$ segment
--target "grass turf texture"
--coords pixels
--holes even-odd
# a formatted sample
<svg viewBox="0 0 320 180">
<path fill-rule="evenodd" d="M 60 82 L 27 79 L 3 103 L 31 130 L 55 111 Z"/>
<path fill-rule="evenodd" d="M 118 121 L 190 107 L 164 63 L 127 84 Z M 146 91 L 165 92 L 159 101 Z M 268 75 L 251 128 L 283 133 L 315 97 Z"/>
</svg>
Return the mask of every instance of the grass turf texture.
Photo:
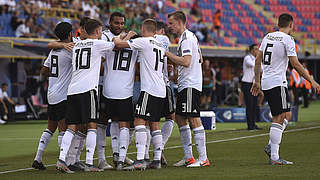
<svg viewBox="0 0 320 180">
<path fill-rule="evenodd" d="M 183 151 L 181 147 L 171 148 L 170 147 L 181 146 L 179 134 L 176 124 L 171 138 L 169 140 L 166 147 L 170 148 L 165 151 L 169 166 L 158 170 L 147 170 L 143 172 L 119 172 L 112 170 L 96 173 L 92 173 L 62 174 L 55 170 L 55 166 L 48 167 L 46 171 L 28 170 L 3 174 L 0 174 L 0 179 L 44 179 L 48 180 L 55 179 L 105 179 L 290 179 L 319 179 L 320 175 L 320 147 L 319 143 L 320 133 L 320 128 L 314 129 L 285 133 L 282 139 L 280 154 L 283 158 L 294 162 L 296 164 L 289 166 L 272 166 L 268 165 L 268 157 L 264 154 L 263 149 L 268 140 L 268 132 L 270 123 L 258 123 L 259 126 L 265 129 L 261 131 L 246 131 L 246 123 L 218 123 L 216 131 L 207 131 L 207 142 L 219 140 L 227 140 L 223 142 L 216 142 L 207 144 L 208 157 L 211 161 L 211 166 L 207 168 L 188 169 L 183 167 L 179 168 L 172 167 L 172 164 L 183 158 Z M 19 169 L 30 168 L 37 148 L 38 142 L 42 132 L 46 127 L 46 121 L 23 121 L 0 126 L 0 172 Z M 309 109 L 300 109 L 299 114 L 299 122 L 292 126 L 288 126 L 287 130 L 298 129 L 308 127 L 320 126 L 320 101 L 312 102 Z M 57 147 L 57 132 L 55 134 L 43 155 L 43 161 L 46 165 L 56 163 L 59 151 Z M 230 141 L 227 139 L 254 135 L 265 134 L 261 136 Z M 107 139 L 106 155 L 110 157 L 111 153 L 110 139 Z M 133 142 L 127 152 L 135 152 L 135 147 Z M 128 156 L 135 160 L 135 153 Z M 196 148 L 193 147 L 195 157 L 197 157 Z M 112 158 L 107 158 L 108 163 L 112 162 Z M 82 159 L 86 158 L 83 153 Z"/>
</svg>

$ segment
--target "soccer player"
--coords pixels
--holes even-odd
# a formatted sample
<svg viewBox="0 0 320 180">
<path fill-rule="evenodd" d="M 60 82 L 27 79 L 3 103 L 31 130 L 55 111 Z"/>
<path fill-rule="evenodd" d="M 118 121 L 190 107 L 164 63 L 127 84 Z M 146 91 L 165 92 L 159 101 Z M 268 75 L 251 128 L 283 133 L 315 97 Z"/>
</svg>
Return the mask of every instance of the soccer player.
<svg viewBox="0 0 320 180">
<path fill-rule="evenodd" d="M 77 125 L 82 124 L 87 124 L 86 149 L 86 164 L 85 171 L 102 171 L 93 165 L 93 159 L 96 143 L 96 124 L 98 105 L 97 96 L 98 98 L 98 89 L 99 77 L 102 59 L 106 52 L 114 48 L 114 43 L 100 40 L 102 33 L 102 24 L 96 20 L 90 19 L 84 26 L 88 36 L 86 40 L 82 40 L 76 43 L 73 49 L 72 64 L 72 68 L 73 68 L 71 81 L 68 90 L 67 98 L 68 102 L 67 113 L 67 120 L 68 128 L 63 137 L 60 152 L 59 159 L 57 163 L 57 169 L 63 172 L 74 173 L 67 166 L 65 162 L 71 143 L 77 129 Z"/>
<path fill-rule="evenodd" d="M 178 65 L 178 88 L 176 112 L 176 121 L 179 127 L 183 147 L 185 156 L 184 159 L 173 165 L 175 166 L 200 167 L 210 166 L 210 163 L 207 157 L 206 148 L 206 140 L 204 128 L 200 119 L 200 96 L 202 88 L 202 71 L 201 66 L 202 60 L 202 56 L 198 41 L 194 34 L 186 28 L 186 15 L 181 11 L 177 11 L 168 15 L 168 27 L 170 31 L 180 37 L 177 52 L 178 56 L 175 55 L 167 51 L 166 56 L 174 63 Z M 191 131 L 188 123 L 188 119 L 193 130 L 195 142 L 199 155 L 199 159 L 196 161 L 193 156 L 192 149 L 192 142 Z"/>
<path fill-rule="evenodd" d="M 36 169 L 42 170 L 46 169 L 42 162 L 42 155 L 45 149 L 49 143 L 53 134 L 58 126 L 59 134 L 63 134 L 66 129 L 65 116 L 66 118 L 66 106 L 67 94 L 68 86 L 70 82 L 72 70 L 72 59 L 71 52 L 64 49 L 54 49 L 50 51 L 50 52 L 41 70 L 41 74 L 43 79 L 49 75 L 49 84 L 47 96 L 49 105 L 48 108 L 48 112 L 49 116 L 47 129 L 43 132 L 39 143 L 37 152 L 32 167 Z M 61 22 L 56 26 L 54 31 L 56 35 L 60 40 L 59 42 L 64 43 L 70 43 L 72 39 L 72 25 L 66 22 Z M 62 136 L 59 136 L 58 141 L 60 147 Z"/>
<path fill-rule="evenodd" d="M 163 147 L 162 147 L 164 150 L 164 147 L 171 135 L 174 125 L 175 114 L 174 109 L 174 99 L 172 90 L 170 87 L 170 83 L 168 71 L 168 66 L 173 66 L 170 64 L 168 64 L 167 57 L 165 57 L 164 62 L 164 71 L 163 69 L 164 76 L 164 80 L 166 87 L 165 108 L 165 110 L 163 116 L 165 117 L 165 121 L 161 129 L 162 137 L 162 143 Z M 155 37 L 158 41 L 162 43 L 163 47 L 168 51 L 169 49 L 169 45 L 171 44 L 169 39 L 165 34 L 165 29 L 166 25 L 162 22 L 158 21 L 157 24 L 157 29 Z M 162 151 L 161 157 L 161 161 L 162 165 L 166 166 L 167 164 L 166 159 L 163 152 Z"/>
<path fill-rule="evenodd" d="M 120 170 L 122 169 L 124 162 L 130 165 L 134 162 L 125 156 L 130 142 L 130 135 L 133 131 L 130 132 L 130 122 L 133 122 L 133 106 L 132 102 L 134 73 L 135 73 L 135 67 L 138 51 L 127 48 L 125 49 L 108 51 L 105 57 L 106 61 L 104 63 L 103 90 L 102 92 L 103 96 L 101 102 L 103 104 L 101 109 L 102 115 L 98 123 L 97 133 L 97 137 L 98 167 L 102 169 L 109 169 L 111 166 L 106 162 L 105 157 L 106 135 L 106 130 L 107 126 L 106 117 L 112 120 L 110 128 L 111 142 L 114 165 Z M 109 31 L 103 31 L 101 39 L 107 41 L 112 41 L 113 37 L 120 36 L 123 32 L 124 26 L 126 18 L 121 12 L 113 12 L 110 17 L 110 26 Z M 130 38 L 130 35 L 125 37 L 126 38 Z M 118 162 L 121 166 L 117 166 Z"/>
<path fill-rule="evenodd" d="M 110 131 L 114 162 L 117 170 L 122 170 L 125 162 L 131 166 L 133 162 L 126 157 L 128 146 L 130 142 L 130 125 L 133 121 L 134 116 L 133 111 L 133 99 L 132 101 L 135 70 L 136 61 L 137 59 L 138 51 L 130 48 L 124 48 L 126 49 L 113 50 L 106 53 L 104 65 L 105 74 L 103 80 L 103 95 L 102 100 L 106 106 L 102 111 L 107 114 L 105 115 L 112 119 Z M 114 12 L 110 17 L 110 31 L 103 33 L 102 38 L 103 40 L 110 41 L 115 37 L 120 35 L 123 31 L 125 22 L 125 16 L 119 12 Z M 107 167 L 105 159 L 106 131 L 105 121 L 98 124 L 97 147 L 98 154 L 99 168 Z M 131 38 L 135 33 L 129 32 L 125 38 Z"/>
<path fill-rule="evenodd" d="M 310 82 L 316 93 L 320 93 L 320 87 L 318 83 L 314 81 L 299 62 L 296 53 L 295 42 L 290 34 L 293 29 L 293 18 L 291 15 L 284 13 L 279 16 L 278 23 L 279 31 L 267 34 L 263 39 L 256 58 L 255 65 L 255 80 L 251 89 L 252 94 L 256 96 L 261 93 L 260 86 L 260 77 L 261 61 L 263 65 L 263 72 L 261 82 L 261 88 L 270 107 L 272 116 L 272 123 L 270 129 L 270 159 L 269 163 L 272 165 L 284 165 L 293 164 L 293 162 L 287 161 L 279 157 L 279 146 L 281 142 L 282 135 L 287 123 L 284 123 L 285 113 L 290 111 L 290 107 L 288 97 L 287 83 L 286 76 L 286 72 L 289 60 L 292 65 L 304 78 Z"/>
<path fill-rule="evenodd" d="M 86 126 L 82 125 L 78 125 L 77 129 L 78 129 L 72 142 L 67 156 L 67 160 L 66 164 L 67 164 L 70 170 L 75 171 L 84 170 L 85 166 L 85 164 L 80 161 L 80 157 L 84 148 L 86 136 Z M 60 49 L 63 48 L 69 51 L 72 51 L 74 44 L 75 43 L 81 40 L 85 40 L 88 36 L 85 30 L 84 26 L 86 22 L 91 18 L 87 17 L 82 17 L 80 21 L 80 35 L 77 37 L 73 37 L 72 42 L 65 43 L 65 42 L 56 41 L 48 43 L 48 48 L 56 49 Z M 58 136 L 58 139 L 62 139 L 64 132 L 60 132 Z"/>
<path fill-rule="evenodd" d="M 137 159 L 132 166 L 124 168 L 124 170 L 146 169 L 147 166 L 144 160 L 146 145 L 147 141 L 146 122 L 149 122 L 151 130 L 154 155 L 154 159 L 148 167 L 157 169 L 161 168 L 161 161 L 160 163 L 162 148 L 162 136 L 159 124 L 160 119 L 163 113 L 166 90 L 162 72 L 163 68 L 164 56 L 165 50 L 160 42 L 155 39 L 154 37 L 156 30 L 156 22 L 152 19 L 147 19 L 143 21 L 142 28 L 142 36 L 144 37 L 134 39 L 127 41 L 122 41 L 116 37 L 114 41 L 117 48 L 129 48 L 139 50 L 141 54 L 140 65 L 141 91 L 135 111 L 135 118 L 134 122 L 136 134 Z"/>
</svg>

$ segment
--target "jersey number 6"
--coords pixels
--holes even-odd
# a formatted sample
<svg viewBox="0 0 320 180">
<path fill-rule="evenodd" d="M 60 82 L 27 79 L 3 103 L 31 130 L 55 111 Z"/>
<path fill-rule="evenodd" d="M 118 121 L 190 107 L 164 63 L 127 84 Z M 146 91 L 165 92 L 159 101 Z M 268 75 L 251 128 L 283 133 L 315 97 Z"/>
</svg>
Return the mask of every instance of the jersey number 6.
<svg viewBox="0 0 320 180">
<path fill-rule="evenodd" d="M 272 52 L 268 51 L 269 46 L 270 47 L 273 47 L 273 44 L 270 44 L 268 42 L 264 52 L 263 60 L 262 61 L 264 65 L 270 65 L 271 63 L 271 58 Z"/>
</svg>

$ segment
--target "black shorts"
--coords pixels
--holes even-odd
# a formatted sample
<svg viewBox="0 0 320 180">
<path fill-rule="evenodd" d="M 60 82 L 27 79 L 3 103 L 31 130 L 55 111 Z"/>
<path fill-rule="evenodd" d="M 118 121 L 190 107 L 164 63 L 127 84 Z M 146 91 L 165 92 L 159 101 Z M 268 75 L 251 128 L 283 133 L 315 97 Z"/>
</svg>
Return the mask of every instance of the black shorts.
<svg viewBox="0 0 320 180">
<path fill-rule="evenodd" d="M 132 97 L 130 97 L 126 99 L 110 99 L 105 97 L 104 96 L 102 101 L 105 105 L 105 107 L 103 110 L 105 114 L 106 112 L 106 117 L 113 119 L 115 118 L 120 121 L 130 122 L 133 121 L 134 117 L 133 110 L 133 101 Z"/>
<path fill-rule="evenodd" d="M 288 94 L 288 90 L 286 87 L 280 86 L 278 86 L 268 90 L 263 90 L 264 95 L 270 107 L 272 116 L 276 116 L 281 114 L 285 112 L 289 112 L 290 110 L 289 98 Z"/>
<path fill-rule="evenodd" d="M 57 104 L 51 105 L 49 103 L 48 108 L 48 113 L 49 119 L 53 121 L 57 121 L 65 119 L 66 117 L 67 101 L 65 100 Z"/>
<path fill-rule="evenodd" d="M 207 97 L 211 97 L 212 95 L 212 87 L 207 87 L 209 88 L 205 87 L 207 88 L 202 88 L 202 95 Z"/>
<path fill-rule="evenodd" d="M 98 100 L 97 93 L 95 90 L 91 90 L 84 93 L 77 94 L 73 95 L 68 95 L 67 98 L 67 120 L 66 122 L 68 125 L 73 124 L 86 124 L 90 122 L 96 122 L 96 121 L 98 117 Z"/>
<path fill-rule="evenodd" d="M 139 118 L 141 118 L 147 121 L 158 122 L 159 122 L 161 117 L 163 116 L 165 108 L 165 98 L 161 98 L 153 96 L 144 91 L 141 91 L 136 107 L 135 112 L 135 116 Z"/>
<path fill-rule="evenodd" d="M 200 100 L 201 92 L 194 88 L 186 88 L 177 93 L 177 101 L 176 114 L 186 117 L 200 117 Z"/>
<path fill-rule="evenodd" d="M 168 86 L 166 86 L 166 95 L 164 103 L 165 103 L 164 106 L 165 109 L 164 110 L 162 118 L 163 117 L 170 115 L 174 113 L 174 101 L 173 97 L 174 99 L 173 94 L 171 88 Z"/>
</svg>

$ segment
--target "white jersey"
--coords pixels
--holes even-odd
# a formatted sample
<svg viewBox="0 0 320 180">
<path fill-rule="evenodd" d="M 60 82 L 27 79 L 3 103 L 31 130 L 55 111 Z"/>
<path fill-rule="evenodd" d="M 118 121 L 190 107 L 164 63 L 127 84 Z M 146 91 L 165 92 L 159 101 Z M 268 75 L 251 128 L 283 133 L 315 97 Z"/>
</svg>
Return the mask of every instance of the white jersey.
<svg viewBox="0 0 320 180">
<path fill-rule="evenodd" d="M 194 88 L 201 92 L 202 90 L 202 72 L 201 61 L 202 57 L 200 48 L 198 40 L 194 34 L 190 31 L 189 30 L 185 30 L 179 39 L 177 54 L 177 55 L 182 57 L 187 55 L 191 55 L 192 56 L 191 61 L 189 67 L 185 67 L 180 65 L 178 67 L 178 92 L 179 92 L 186 88 Z"/>
<path fill-rule="evenodd" d="M 139 57 L 140 55 L 140 69 L 141 87 L 141 91 L 145 91 L 153 96 L 164 98 L 166 95 L 166 91 L 165 84 L 163 78 L 163 66 L 164 60 L 165 50 L 160 42 L 153 37 L 144 37 L 140 38 L 133 39 L 128 41 L 128 43 L 132 49 L 136 49 L 140 52 Z"/>
<path fill-rule="evenodd" d="M 161 43 L 162 43 L 163 46 L 168 52 L 169 48 L 170 43 L 171 45 L 169 38 L 167 36 L 163 35 L 155 35 L 155 38 Z M 168 68 L 167 57 L 165 57 L 164 62 L 164 67 L 163 71 L 164 77 L 164 81 L 166 85 L 166 86 L 170 86 L 168 72 Z"/>
<path fill-rule="evenodd" d="M 73 69 L 71 81 L 68 90 L 68 95 L 78 94 L 86 92 L 94 89 L 98 93 L 98 87 L 100 71 L 101 63 L 101 57 L 104 57 L 105 53 L 109 50 L 114 48 L 114 42 L 107 42 L 102 40 L 92 39 L 85 39 L 87 40 L 82 40 L 76 43 L 73 49 L 72 64 Z"/>
<path fill-rule="evenodd" d="M 250 53 L 244 57 L 243 64 L 243 76 L 241 81 L 243 82 L 252 83 L 254 79 L 254 71 L 255 61 L 255 57 Z"/>
<path fill-rule="evenodd" d="M 70 82 L 72 71 L 72 53 L 64 49 L 53 49 L 55 50 L 51 50 L 47 58 L 44 63 L 44 66 L 50 68 L 49 85 L 47 95 L 48 102 L 50 105 L 57 104 L 67 99 L 68 86 Z"/>
<path fill-rule="evenodd" d="M 80 36 L 76 37 L 71 38 L 73 39 L 73 43 L 77 43 L 77 42 L 81 41 Z"/>
<path fill-rule="evenodd" d="M 135 71 L 135 66 L 137 58 L 138 52 L 137 50 L 133 50 L 129 48 L 113 51 L 111 50 L 106 53 L 105 58 L 104 66 L 103 95 L 104 96 L 111 99 L 125 99 L 133 96 L 134 79 Z M 115 35 L 109 31 L 103 33 L 102 39 L 108 41 L 112 40 Z"/>
<path fill-rule="evenodd" d="M 282 86 L 287 87 L 286 71 L 288 66 L 288 62 L 289 60 L 288 56 L 297 56 L 296 52 L 295 43 L 291 36 L 282 32 L 277 31 L 272 33 L 267 34 L 262 41 L 261 45 L 259 50 L 263 52 L 262 62 L 263 66 L 263 71 L 261 83 L 262 90 L 266 90 L 271 89 L 278 86 Z"/>
</svg>

